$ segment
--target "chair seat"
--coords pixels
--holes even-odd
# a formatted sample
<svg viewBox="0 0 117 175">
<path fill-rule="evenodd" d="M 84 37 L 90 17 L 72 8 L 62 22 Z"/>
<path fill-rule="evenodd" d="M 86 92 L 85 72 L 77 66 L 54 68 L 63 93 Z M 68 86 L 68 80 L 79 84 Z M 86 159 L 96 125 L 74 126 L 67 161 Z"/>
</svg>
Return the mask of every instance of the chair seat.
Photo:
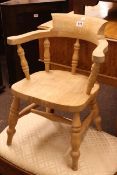
<svg viewBox="0 0 117 175">
<path fill-rule="evenodd" d="M 7 137 L 6 128 L 0 135 L 0 157 L 8 161 L 18 167 L 32 174 L 37 175 L 114 175 L 117 170 L 117 138 L 108 134 L 104 132 L 99 132 L 91 128 L 88 131 L 85 136 L 81 145 L 80 150 L 81 154 L 79 160 L 78 171 L 74 171 L 70 169 L 71 164 L 71 160 L 69 152 L 70 152 L 70 134 L 71 127 L 65 124 L 55 123 L 36 114 L 29 113 L 29 114 L 19 119 L 18 125 L 16 127 L 16 133 L 14 137 L 12 145 L 9 148 L 6 144 Z M 28 123 L 28 128 L 27 126 Z"/>
<path fill-rule="evenodd" d="M 52 70 L 48 73 L 44 71 L 37 72 L 31 75 L 31 79 L 29 80 L 24 79 L 16 83 L 12 86 L 12 90 L 16 97 L 17 96 L 23 98 L 26 100 L 28 100 L 45 105 L 49 107 L 56 107 L 60 109 L 64 108 L 65 111 L 65 109 L 72 112 L 80 110 L 82 110 L 91 99 L 92 96 L 98 91 L 99 87 L 98 83 L 95 84 L 92 90 L 90 95 L 86 95 L 86 87 L 88 79 L 88 77 L 80 74 L 72 75 L 71 72 L 56 70 Z"/>
</svg>

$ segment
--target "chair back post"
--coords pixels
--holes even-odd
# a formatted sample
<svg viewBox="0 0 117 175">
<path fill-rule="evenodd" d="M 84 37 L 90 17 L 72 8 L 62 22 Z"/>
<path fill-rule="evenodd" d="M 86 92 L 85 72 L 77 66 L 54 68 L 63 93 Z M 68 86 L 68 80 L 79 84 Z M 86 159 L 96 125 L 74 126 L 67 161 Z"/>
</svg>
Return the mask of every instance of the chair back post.
<svg viewBox="0 0 117 175">
<path fill-rule="evenodd" d="M 79 41 L 77 38 L 76 41 L 74 45 L 74 52 L 72 58 L 72 74 L 75 74 L 76 72 L 77 64 L 78 66 L 79 52 L 80 46 Z"/>
<path fill-rule="evenodd" d="M 47 72 L 49 72 L 50 66 L 50 42 L 48 38 L 45 38 L 44 43 L 44 56 L 45 70 Z"/>
<path fill-rule="evenodd" d="M 28 79 L 29 80 L 30 79 L 29 68 L 28 63 L 26 59 L 24 50 L 20 44 L 18 44 L 17 47 L 17 52 L 19 56 L 21 64 L 21 66 L 27 80 Z"/>
</svg>

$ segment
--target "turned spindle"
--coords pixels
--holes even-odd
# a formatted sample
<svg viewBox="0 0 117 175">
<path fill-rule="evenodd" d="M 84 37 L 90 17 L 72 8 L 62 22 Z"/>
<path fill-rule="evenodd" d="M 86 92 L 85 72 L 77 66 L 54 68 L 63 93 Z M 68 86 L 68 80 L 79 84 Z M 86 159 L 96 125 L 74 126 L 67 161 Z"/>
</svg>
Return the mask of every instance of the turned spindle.
<svg viewBox="0 0 117 175">
<path fill-rule="evenodd" d="M 49 72 L 50 64 L 50 42 L 47 37 L 44 41 L 44 56 L 45 70 L 47 72 Z"/>
<path fill-rule="evenodd" d="M 74 52 L 72 58 L 72 74 L 75 74 L 76 73 L 76 69 L 78 64 L 79 55 L 79 51 L 80 47 L 79 40 L 77 39 L 74 45 Z"/>
<path fill-rule="evenodd" d="M 17 51 L 20 58 L 21 66 L 26 78 L 29 79 L 30 79 L 29 68 L 28 64 L 26 59 L 24 50 L 20 44 L 18 45 L 17 46 Z"/>
<path fill-rule="evenodd" d="M 19 119 L 19 113 L 18 115 L 19 111 L 18 112 L 19 108 L 19 99 L 15 97 L 14 96 L 13 101 L 11 105 L 9 117 L 8 122 L 9 128 L 8 126 L 7 133 L 8 136 L 7 141 L 7 145 L 11 145 L 13 136 L 14 135 L 16 130 L 15 131 L 15 127 L 17 123 L 18 117 Z"/>
</svg>

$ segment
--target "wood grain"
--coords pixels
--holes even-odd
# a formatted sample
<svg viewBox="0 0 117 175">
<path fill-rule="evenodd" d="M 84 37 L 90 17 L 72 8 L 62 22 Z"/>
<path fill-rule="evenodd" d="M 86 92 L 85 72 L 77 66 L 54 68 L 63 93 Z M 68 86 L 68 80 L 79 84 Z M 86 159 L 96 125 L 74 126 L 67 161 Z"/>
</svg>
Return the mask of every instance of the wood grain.
<svg viewBox="0 0 117 175">
<path fill-rule="evenodd" d="M 80 155 L 79 147 L 83 137 L 85 133 L 93 120 L 98 130 L 102 127 L 100 126 L 101 118 L 100 118 L 98 106 L 95 99 L 97 95 L 99 88 L 99 84 L 96 82 L 100 67 L 100 63 L 103 63 L 105 59 L 105 53 L 107 52 L 108 44 L 106 40 L 103 36 L 103 29 L 106 21 L 101 19 L 79 15 L 71 14 L 52 14 L 53 25 L 44 30 L 39 30 L 31 32 L 17 36 L 13 36 L 8 38 L 8 44 L 13 45 L 18 45 L 18 52 L 20 56 L 22 68 L 25 74 L 26 78 L 14 84 L 11 88 L 14 97 L 9 118 L 8 139 L 7 143 L 9 146 L 12 142 L 12 138 L 15 131 L 15 126 L 17 122 L 19 115 L 18 111 L 19 103 L 19 99 L 25 100 L 32 104 L 22 111 L 20 114 L 21 115 L 31 111 L 53 121 L 63 122 L 64 123 L 71 124 L 71 143 L 72 151 L 71 150 L 72 165 L 71 166 L 73 170 L 78 170 L 78 159 Z M 43 45 L 42 48 L 43 54 L 45 65 L 45 71 L 36 72 L 30 75 L 30 80 L 27 76 L 28 68 L 25 56 L 24 51 L 21 46 L 22 43 L 28 42 L 35 39 L 42 39 L 41 41 Z M 79 39 L 81 39 L 92 42 L 96 46 L 91 52 L 92 62 L 90 59 L 91 67 L 91 72 L 89 77 L 76 72 L 77 71 L 77 67 L 80 63 L 80 46 Z M 65 60 L 65 55 L 70 60 L 71 72 L 67 71 L 57 70 L 50 70 L 50 64 L 57 55 L 59 61 Z M 60 116 L 53 113 L 51 113 L 51 109 L 56 109 L 73 113 L 73 119 L 69 120 Z M 92 105 L 90 113 L 82 123 L 80 117 L 80 112 L 85 109 L 88 105 Z M 37 105 L 41 105 L 46 108 L 46 112 L 40 111 L 36 109 L 31 109 Z M 69 40 L 65 41 L 66 38 L 72 38 L 73 45 L 68 45 Z M 51 41 L 54 42 L 49 38 L 56 37 L 56 39 L 52 49 Z M 86 53 L 83 53 L 85 57 L 83 60 L 86 64 Z M 61 46 L 64 46 L 64 41 L 66 44 L 66 50 Z M 56 43 L 59 38 L 59 48 Z M 62 54 L 60 55 L 59 53 L 62 49 Z"/>
</svg>

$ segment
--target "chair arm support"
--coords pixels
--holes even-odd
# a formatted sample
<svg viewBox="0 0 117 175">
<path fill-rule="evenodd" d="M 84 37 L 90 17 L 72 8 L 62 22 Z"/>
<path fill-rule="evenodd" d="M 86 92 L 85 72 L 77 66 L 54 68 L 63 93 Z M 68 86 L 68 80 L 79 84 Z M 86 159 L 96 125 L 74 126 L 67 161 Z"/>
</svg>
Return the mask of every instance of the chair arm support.
<svg viewBox="0 0 117 175">
<path fill-rule="evenodd" d="M 100 39 L 99 42 L 98 46 L 96 47 L 92 54 L 92 61 L 95 63 L 103 63 L 105 60 L 105 53 L 107 52 L 108 48 L 108 42 L 104 39 Z"/>
<path fill-rule="evenodd" d="M 48 30 L 37 30 L 25 33 L 26 34 L 23 34 L 15 36 L 11 36 L 7 38 L 7 44 L 12 45 L 16 45 L 28 42 L 34 40 L 45 37 L 48 37 L 51 29 L 46 29 Z"/>
</svg>

